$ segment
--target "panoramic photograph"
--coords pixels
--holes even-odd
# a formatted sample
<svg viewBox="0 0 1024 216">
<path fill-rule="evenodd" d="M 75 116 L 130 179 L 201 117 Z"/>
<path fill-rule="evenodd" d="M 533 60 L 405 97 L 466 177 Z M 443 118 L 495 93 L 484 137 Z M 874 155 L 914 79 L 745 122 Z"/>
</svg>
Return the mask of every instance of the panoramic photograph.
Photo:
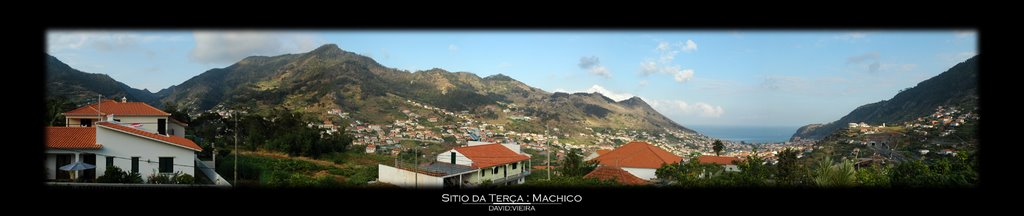
<svg viewBox="0 0 1024 216">
<path fill-rule="evenodd" d="M 225 188 L 358 188 L 403 190 L 521 188 L 976 188 L 979 183 L 978 31 L 971 29 L 903 30 L 636 30 L 551 31 L 187 30 L 126 30 L 50 29 L 45 32 L 45 137 L 44 184 L 50 188 Z M 472 202 L 475 198 L 444 194 L 442 201 Z M 553 197 L 563 203 L 584 198 L 578 196 Z"/>
</svg>

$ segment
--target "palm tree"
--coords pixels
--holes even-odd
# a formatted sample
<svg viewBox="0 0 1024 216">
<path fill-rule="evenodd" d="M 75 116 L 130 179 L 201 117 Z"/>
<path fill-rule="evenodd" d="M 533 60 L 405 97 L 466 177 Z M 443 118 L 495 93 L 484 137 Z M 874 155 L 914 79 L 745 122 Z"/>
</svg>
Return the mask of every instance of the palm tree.
<svg viewBox="0 0 1024 216">
<path fill-rule="evenodd" d="M 721 151 L 724 149 L 724 145 L 720 140 L 716 140 L 713 145 L 713 150 L 715 151 L 716 155 L 716 156 L 720 156 Z"/>
<path fill-rule="evenodd" d="M 825 187 L 845 187 L 854 186 L 856 181 L 856 172 L 854 168 L 854 164 L 852 160 L 843 160 L 839 163 L 832 163 L 831 156 L 827 156 L 822 160 L 820 160 L 814 170 L 811 172 L 813 180 L 818 186 Z"/>
</svg>

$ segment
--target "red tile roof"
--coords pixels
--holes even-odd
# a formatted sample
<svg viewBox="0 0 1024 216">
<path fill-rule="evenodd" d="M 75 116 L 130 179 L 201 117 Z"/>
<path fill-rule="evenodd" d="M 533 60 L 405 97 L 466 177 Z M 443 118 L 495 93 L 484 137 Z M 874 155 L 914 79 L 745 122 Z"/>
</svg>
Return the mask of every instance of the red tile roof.
<svg viewBox="0 0 1024 216">
<path fill-rule="evenodd" d="M 603 155 L 611 151 L 612 150 L 603 149 L 599 149 L 601 150 L 596 150 L 596 153 L 599 155 Z"/>
<path fill-rule="evenodd" d="M 599 156 L 592 160 L 597 160 L 600 164 L 608 166 L 643 168 L 659 168 L 664 164 L 678 163 L 682 158 L 662 149 L 649 144 L 645 142 L 638 142 L 634 141 Z"/>
<path fill-rule="evenodd" d="M 521 161 L 530 159 L 529 157 L 515 152 L 500 144 L 487 144 L 483 145 L 457 147 L 453 149 L 473 161 L 472 167 L 477 168 L 484 168 Z"/>
<path fill-rule="evenodd" d="M 584 178 L 593 178 L 603 180 L 610 180 L 618 182 L 627 185 L 644 185 L 649 183 L 649 182 L 630 173 L 618 167 L 610 166 L 600 166 L 596 168 L 596 169 L 584 176 Z"/>
<path fill-rule="evenodd" d="M 171 115 L 147 104 L 142 102 L 117 102 L 113 100 L 102 100 L 101 104 L 90 104 L 64 113 L 64 115 L 70 115 L 74 116 L 89 115 L 93 116 L 103 114 L 113 114 L 116 116 L 122 115 L 131 116 L 168 116 Z"/>
<path fill-rule="evenodd" d="M 101 122 L 96 124 L 109 129 L 123 132 L 134 135 L 147 138 L 153 139 L 169 144 L 197 151 L 202 151 L 202 148 L 192 141 L 188 139 L 178 136 L 166 136 L 145 131 L 108 122 Z"/>
<path fill-rule="evenodd" d="M 741 160 L 741 158 L 735 157 L 713 156 L 703 155 L 698 157 L 698 159 L 699 163 L 706 164 L 712 163 L 714 164 L 725 165 L 729 165 L 733 164 L 733 160 L 737 162 Z"/>
<path fill-rule="evenodd" d="M 93 127 L 46 127 L 46 148 L 63 149 L 100 149 L 102 146 L 96 143 L 96 129 Z"/>
</svg>

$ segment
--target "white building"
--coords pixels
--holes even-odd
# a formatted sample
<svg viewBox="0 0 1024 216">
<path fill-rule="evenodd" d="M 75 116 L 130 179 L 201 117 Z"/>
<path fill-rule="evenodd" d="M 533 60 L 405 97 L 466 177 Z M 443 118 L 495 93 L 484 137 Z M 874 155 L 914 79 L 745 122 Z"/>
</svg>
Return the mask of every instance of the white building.
<svg viewBox="0 0 1024 216">
<path fill-rule="evenodd" d="M 678 163 L 682 158 L 658 147 L 642 142 L 633 141 L 601 155 L 593 159 L 599 162 L 601 166 L 611 166 L 620 168 L 639 178 L 646 180 L 651 180 L 656 179 L 655 171 L 664 164 L 671 164 Z"/>
<path fill-rule="evenodd" d="M 67 127 L 46 127 L 46 154 L 45 167 L 48 179 L 61 181 L 70 179 L 70 172 L 59 170 L 60 167 L 76 162 L 82 162 L 96 166 L 96 168 L 77 172 L 78 179 L 93 179 L 104 174 L 108 166 L 116 166 L 127 172 L 138 172 L 146 180 L 153 174 L 167 174 L 178 173 L 196 176 L 197 165 L 196 153 L 203 150 L 196 143 L 183 137 L 187 125 L 171 118 L 167 113 L 141 102 L 128 102 L 124 98 L 120 102 L 105 100 L 98 104 L 92 104 L 65 112 Z"/>
<path fill-rule="evenodd" d="M 521 184 L 525 182 L 525 177 L 530 174 L 529 167 L 529 156 L 516 152 L 503 144 L 488 144 L 457 147 L 439 154 L 434 162 L 414 167 L 393 167 L 382 164 L 378 165 L 378 181 L 408 188 L 442 188 L 475 187 L 488 182 L 494 185 L 502 185 Z"/>
</svg>

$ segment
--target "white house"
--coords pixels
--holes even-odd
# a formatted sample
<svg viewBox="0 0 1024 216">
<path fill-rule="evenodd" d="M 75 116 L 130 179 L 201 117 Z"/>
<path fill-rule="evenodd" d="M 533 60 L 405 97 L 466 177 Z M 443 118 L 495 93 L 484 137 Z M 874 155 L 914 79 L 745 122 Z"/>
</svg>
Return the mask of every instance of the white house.
<svg viewBox="0 0 1024 216">
<path fill-rule="evenodd" d="M 97 168 L 79 171 L 79 179 L 94 179 L 104 173 L 109 166 L 116 166 L 127 172 L 138 172 L 145 180 L 154 173 L 164 174 L 179 173 L 196 176 L 196 153 L 203 150 L 196 143 L 183 137 L 186 125 L 174 119 L 167 113 L 141 102 L 128 102 L 123 98 L 120 102 L 105 99 L 98 104 L 92 104 L 65 112 L 67 127 L 46 127 L 46 154 L 45 167 L 48 180 L 66 180 L 71 178 L 70 172 L 59 170 L 59 167 L 79 161 L 96 166 Z"/>
<path fill-rule="evenodd" d="M 601 155 L 593 159 L 599 162 L 600 166 L 611 166 L 620 168 L 635 176 L 645 180 L 651 180 L 656 179 L 655 171 L 664 164 L 671 164 L 678 163 L 682 158 L 658 147 L 649 144 L 644 142 L 633 141 Z"/>
<path fill-rule="evenodd" d="M 437 155 L 436 161 L 414 167 L 393 167 L 380 164 L 378 171 L 378 181 L 404 187 L 429 188 L 454 187 L 475 187 L 487 182 L 496 185 L 502 185 L 521 184 L 525 182 L 525 177 L 530 174 L 529 167 L 529 156 L 516 152 L 503 144 L 487 144 L 457 147 Z"/>
<path fill-rule="evenodd" d="M 741 158 L 735 157 L 713 156 L 706 155 L 698 156 L 699 163 L 704 164 L 715 164 L 722 165 L 726 172 L 739 172 L 740 170 L 735 163 L 741 161 Z"/>
</svg>

